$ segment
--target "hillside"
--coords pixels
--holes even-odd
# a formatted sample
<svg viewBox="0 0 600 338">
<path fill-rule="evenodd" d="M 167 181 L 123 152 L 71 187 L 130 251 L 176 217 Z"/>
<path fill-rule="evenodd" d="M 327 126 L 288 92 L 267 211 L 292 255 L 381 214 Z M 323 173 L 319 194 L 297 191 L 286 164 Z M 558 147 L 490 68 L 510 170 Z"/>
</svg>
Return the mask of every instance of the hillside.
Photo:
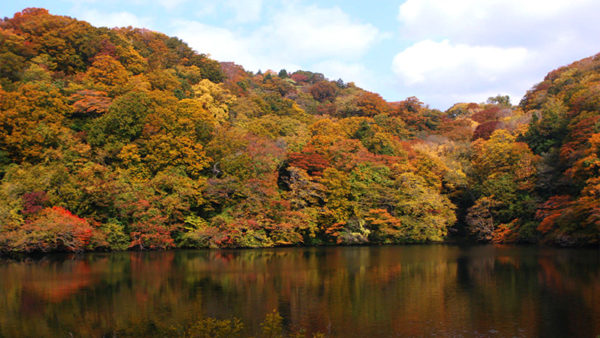
<svg viewBox="0 0 600 338">
<path fill-rule="evenodd" d="M 455 238 L 499 243 L 538 242 L 562 245 L 597 245 L 600 231 L 600 57 L 586 59 L 552 72 L 528 93 L 518 107 L 511 106 L 507 97 L 490 98 L 487 103 L 459 103 L 442 113 L 412 97 L 400 102 L 387 102 L 377 95 L 340 80 L 332 81 L 310 71 L 252 73 L 233 63 L 220 63 L 192 50 L 184 41 L 155 32 L 136 28 L 96 28 L 87 23 L 31 7 L 0 23 L 0 201 L 0 252 L 33 252 L 144 249 L 265 247 L 295 245 L 426 243 Z"/>
</svg>

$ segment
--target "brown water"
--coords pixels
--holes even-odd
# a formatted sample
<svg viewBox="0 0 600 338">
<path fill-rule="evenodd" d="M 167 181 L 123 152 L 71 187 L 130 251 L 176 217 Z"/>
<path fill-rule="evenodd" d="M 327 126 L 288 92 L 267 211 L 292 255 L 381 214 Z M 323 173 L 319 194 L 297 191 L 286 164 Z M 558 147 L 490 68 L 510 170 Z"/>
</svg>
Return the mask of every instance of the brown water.
<svg viewBox="0 0 600 338">
<path fill-rule="evenodd" d="M 343 248 L 300 248 L 218 251 L 133 252 L 74 256 L 54 255 L 23 261 L 0 260 L 0 337 L 45 337 L 152 336 L 161 335 L 174 327 L 182 327 L 205 317 L 226 318 L 237 317 L 244 323 L 247 336 L 258 333 L 265 314 L 275 309 L 281 314 L 286 332 L 303 328 L 308 332 L 322 332 L 330 336 L 353 337 L 400 336 L 491 336 L 594 337 L 600 333 L 600 250 L 564 250 L 527 247 L 466 247 L 429 245 L 424 246 L 349 247 Z"/>
</svg>

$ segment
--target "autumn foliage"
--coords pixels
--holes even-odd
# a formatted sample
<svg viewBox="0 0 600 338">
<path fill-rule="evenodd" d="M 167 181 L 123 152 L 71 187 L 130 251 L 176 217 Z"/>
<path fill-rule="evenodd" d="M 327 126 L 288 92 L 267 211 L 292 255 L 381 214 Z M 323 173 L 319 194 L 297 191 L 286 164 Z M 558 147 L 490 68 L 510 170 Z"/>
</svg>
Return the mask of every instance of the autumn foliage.
<svg viewBox="0 0 600 338">
<path fill-rule="evenodd" d="M 16 252 L 50 252 L 54 251 L 77 252 L 81 252 L 92 248 L 101 243 L 92 243 L 92 239 L 95 235 L 95 231 L 86 220 L 78 217 L 62 207 L 53 207 L 42 210 L 37 215 L 18 229 L 1 233 L 0 242 L 4 241 L 8 246 L 8 250 Z"/>
<path fill-rule="evenodd" d="M 494 243 L 541 242 L 564 245 L 599 244 L 600 220 L 600 122 L 598 92 L 598 57 L 590 58 L 553 72 L 514 108 L 504 95 L 489 99 L 487 103 L 458 103 L 445 112 L 431 108 L 413 96 L 395 103 L 341 80 L 329 81 L 322 74 L 307 71 L 251 73 L 232 63 L 218 63 L 176 38 L 142 28 L 98 28 L 72 18 L 53 15 L 42 9 L 30 8 L 0 21 L 0 226 L 0 249 L 4 252 L 31 252 L 105 250 L 160 250 L 178 247 L 263 247 L 301 245 L 411 243 L 438 242 L 453 236 Z"/>
</svg>

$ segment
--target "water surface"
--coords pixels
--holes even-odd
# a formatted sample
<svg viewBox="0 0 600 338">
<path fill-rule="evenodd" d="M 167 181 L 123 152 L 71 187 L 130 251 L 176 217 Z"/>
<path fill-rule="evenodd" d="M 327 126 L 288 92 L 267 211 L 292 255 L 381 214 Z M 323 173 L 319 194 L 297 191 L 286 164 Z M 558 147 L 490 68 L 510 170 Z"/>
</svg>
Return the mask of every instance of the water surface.
<svg viewBox="0 0 600 338">
<path fill-rule="evenodd" d="M 283 318 L 284 328 L 289 332 L 304 328 L 308 333 L 321 332 L 331 336 L 356 337 L 401 336 L 491 336 L 594 337 L 600 333 L 600 252 L 596 249 L 567 250 L 529 247 L 456 246 L 428 245 L 424 246 L 405 246 L 194 251 L 132 252 L 73 256 L 55 255 L 21 261 L 0 260 L 0 337 L 38 336 L 45 337 L 153 336 L 207 317 L 241 319 L 248 335 L 258 333 L 266 313 L 277 310 Z"/>
</svg>

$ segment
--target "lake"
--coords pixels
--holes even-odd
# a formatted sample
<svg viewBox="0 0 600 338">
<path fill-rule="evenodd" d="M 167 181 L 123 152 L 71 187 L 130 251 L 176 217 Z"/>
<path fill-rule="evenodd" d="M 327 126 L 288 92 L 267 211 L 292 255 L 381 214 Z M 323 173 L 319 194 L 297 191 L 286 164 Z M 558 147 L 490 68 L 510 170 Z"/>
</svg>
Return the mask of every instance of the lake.
<svg viewBox="0 0 600 338">
<path fill-rule="evenodd" d="M 600 251 L 596 249 L 556 249 L 532 247 L 422 245 L 410 246 L 296 248 L 244 250 L 210 250 L 146 252 L 100 253 L 77 255 L 51 255 L 19 261 L 0 260 L 0 337 L 42 337 L 157 336 L 207 317 L 222 319 L 237 317 L 244 323 L 244 335 L 258 334 L 266 314 L 276 310 L 283 318 L 284 331 L 291 332 L 303 329 L 308 333 L 321 332 L 327 336 L 354 337 L 400 336 L 437 336 L 544 337 L 594 337 L 600 333 Z"/>
</svg>

